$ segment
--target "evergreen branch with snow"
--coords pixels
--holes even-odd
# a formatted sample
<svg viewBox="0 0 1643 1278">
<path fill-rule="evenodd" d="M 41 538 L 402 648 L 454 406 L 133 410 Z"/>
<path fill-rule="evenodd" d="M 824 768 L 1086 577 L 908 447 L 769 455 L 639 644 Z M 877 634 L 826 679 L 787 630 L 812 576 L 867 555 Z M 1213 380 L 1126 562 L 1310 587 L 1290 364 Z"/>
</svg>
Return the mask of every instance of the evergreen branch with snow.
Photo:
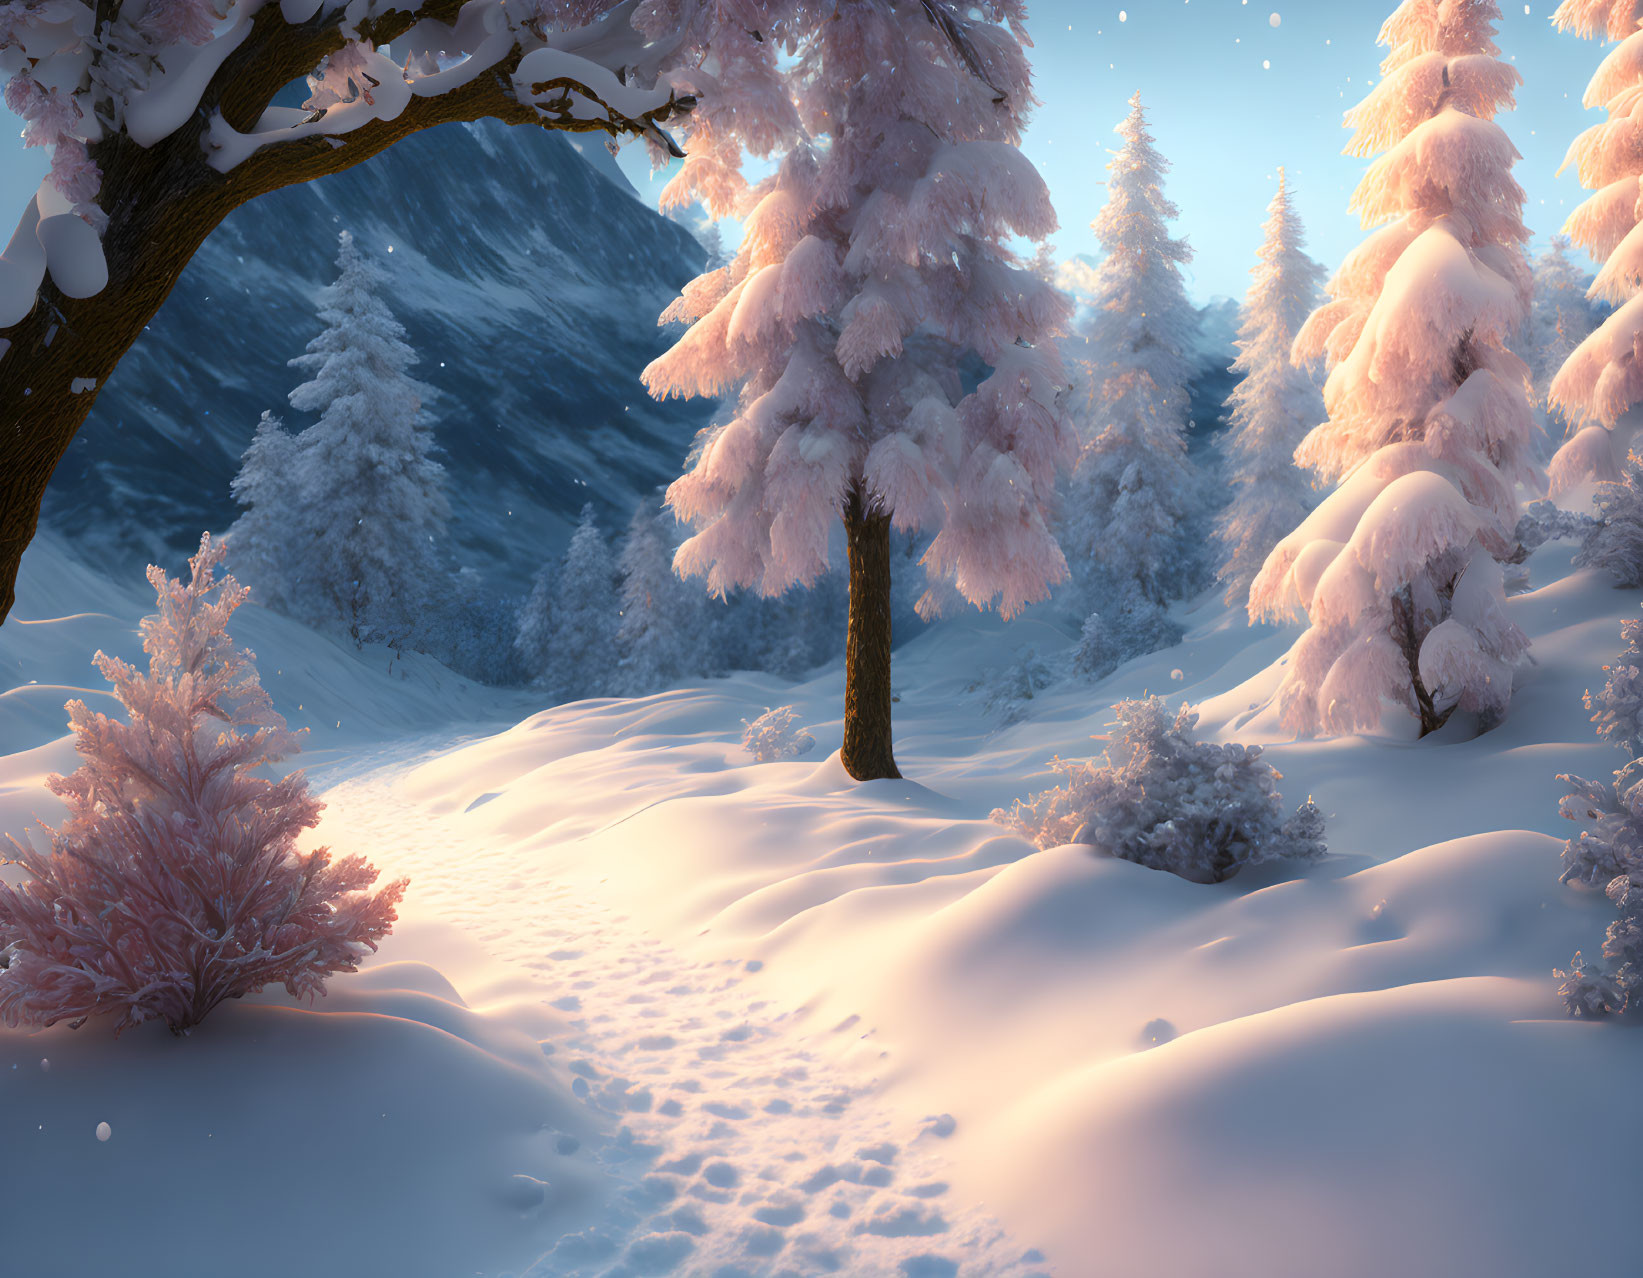
<svg viewBox="0 0 1643 1278">
<path fill-rule="evenodd" d="M 1643 400 L 1643 382 L 1635 350 L 1643 325 L 1643 210 L 1636 199 L 1643 161 L 1637 142 L 1635 103 L 1643 81 L 1643 38 L 1634 6 L 1628 3 L 1564 0 L 1553 15 L 1555 26 L 1585 38 L 1619 41 L 1598 66 L 1583 98 L 1584 107 L 1605 109 L 1608 118 L 1582 132 L 1572 141 L 1559 173 L 1572 166 L 1581 185 L 1594 193 L 1571 213 L 1562 231 L 1601 264 L 1586 297 L 1616 308 L 1594 328 L 1593 317 L 1578 317 L 1555 349 L 1562 357 L 1547 389 L 1548 408 L 1574 432 L 1553 457 L 1549 470 L 1550 494 L 1555 500 L 1594 481 L 1617 481 L 1638 425 L 1633 407 Z"/>
<path fill-rule="evenodd" d="M 1617 906 L 1618 916 L 1609 926 L 1600 953 L 1609 965 L 1605 968 L 1576 954 L 1568 970 L 1555 970 L 1560 992 L 1571 1015 L 1581 1019 L 1624 1015 L 1634 1019 L 1643 1016 L 1643 760 L 1633 760 L 1606 784 L 1568 775 L 1557 778 L 1571 788 L 1559 807 L 1562 815 L 1585 826 L 1577 837 L 1565 842 L 1562 882 L 1590 890 L 1600 890 Z"/>
</svg>

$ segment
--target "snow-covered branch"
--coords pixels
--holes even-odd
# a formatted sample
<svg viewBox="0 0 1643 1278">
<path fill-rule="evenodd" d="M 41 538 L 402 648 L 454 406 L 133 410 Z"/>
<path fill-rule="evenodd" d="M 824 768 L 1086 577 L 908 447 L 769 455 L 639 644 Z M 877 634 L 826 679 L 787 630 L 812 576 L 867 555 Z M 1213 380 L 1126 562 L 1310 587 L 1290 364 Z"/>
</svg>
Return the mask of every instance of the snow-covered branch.
<svg viewBox="0 0 1643 1278">
<path fill-rule="evenodd" d="M 155 149 L 201 119 L 206 126 L 180 145 L 218 173 L 228 173 L 264 148 L 282 147 L 297 181 L 311 175 L 290 143 L 321 137 L 331 147 L 370 124 L 397 121 L 418 98 L 432 101 L 415 116 L 415 127 L 473 116 L 475 82 L 489 76 L 487 111 L 517 122 L 643 138 L 671 154 L 680 154 L 660 125 L 694 105 L 668 87 L 659 65 L 680 41 L 646 42 L 630 27 L 634 3 L 619 4 L 589 31 L 548 31 L 536 9 L 511 9 L 501 0 L 355 0 L 339 5 L 317 0 L 226 0 L 161 0 L 118 6 L 109 17 L 81 0 L 13 0 L 0 8 L 0 72 L 10 74 L 5 100 L 27 122 L 26 141 L 52 151 L 52 169 L 0 263 L 0 327 L 14 326 L 27 315 L 46 273 L 65 296 L 80 299 L 100 292 L 109 278 L 100 239 L 110 219 L 147 196 L 143 165 L 127 160 L 129 148 Z M 271 106 L 283 87 L 306 76 L 311 93 L 301 109 Z M 99 234 L 95 239 L 59 220 L 73 216 Z M 209 180 L 197 165 L 188 188 Z"/>
</svg>

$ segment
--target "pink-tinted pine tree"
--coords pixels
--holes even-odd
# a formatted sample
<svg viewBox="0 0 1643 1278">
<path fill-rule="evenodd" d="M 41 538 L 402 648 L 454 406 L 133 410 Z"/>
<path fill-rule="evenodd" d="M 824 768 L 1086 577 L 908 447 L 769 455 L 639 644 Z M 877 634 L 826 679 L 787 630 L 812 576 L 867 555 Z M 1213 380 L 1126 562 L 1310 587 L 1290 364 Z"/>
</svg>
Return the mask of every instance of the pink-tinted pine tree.
<svg viewBox="0 0 1643 1278">
<path fill-rule="evenodd" d="M 1568 356 L 1551 381 L 1548 404 L 1577 430 L 1555 455 L 1548 472 L 1553 500 L 1577 500 L 1599 482 L 1621 482 L 1621 469 L 1643 418 L 1643 212 L 1643 117 L 1637 110 L 1643 85 L 1643 5 L 1634 0 L 1564 0 L 1553 16 L 1557 27 L 1585 38 L 1621 41 L 1602 61 L 1587 88 L 1582 105 L 1606 110 L 1609 118 L 1580 134 L 1569 148 L 1563 168 L 1573 165 L 1582 186 L 1594 192 L 1568 218 L 1563 232 L 1602 265 L 1588 294 L 1618 308 Z"/>
<path fill-rule="evenodd" d="M 1069 320 L 1068 301 L 1008 250 L 1012 236 L 1041 239 L 1056 227 L 1045 184 L 1016 147 L 1031 99 L 1020 0 L 992 0 L 964 8 L 944 0 L 865 0 L 828 9 L 825 22 L 782 25 L 725 15 L 745 32 L 734 57 L 703 83 L 687 139 L 690 155 L 667 196 L 745 215 L 745 238 L 733 262 L 692 282 L 663 316 L 692 326 L 644 375 L 654 395 L 737 395 L 735 415 L 706 435 L 690 470 L 669 489 L 670 506 L 697 530 L 676 556 L 681 573 L 704 576 L 713 593 L 749 586 L 769 596 L 815 580 L 828 564 L 830 530 L 845 525 L 850 581 L 843 766 L 857 779 L 898 776 L 891 743 L 890 528 L 935 530 L 924 567 L 973 603 L 1013 615 L 1067 574 L 1045 514 L 1073 440 L 1058 403 L 1064 373 L 1052 338 Z M 758 152 L 782 152 L 776 172 L 749 188 L 740 174 L 741 143 Z M 977 355 L 989 374 L 966 392 L 959 364 Z"/>
<path fill-rule="evenodd" d="M 1490 0 L 1405 0 L 1385 23 L 1380 40 L 1390 48 L 1378 86 L 1347 117 L 1354 154 L 1378 153 L 1351 201 L 1367 226 L 1382 226 L 1345 260 L 1329 287 L 1332 300 L 1314 312 L 1296 339 L 1297 359 L 1325 358 L 1330 370 L 1324 393 L 1329 419 L 1306 436 L 1296 459 L 1342 485 L 1274 549 L 1251 587 L 1251 617 L 1305 614 L 1311 625 L 1291 654 L 1278 697 L 1283 720 L 1295 732 L 1375 730 L 1390 705 L 1417 718 L 1422 735 L 1437 729 L 1457 707 L 1487 720 L 1504 712 L 1526 638 L 1505 614 L 1502 568 L 1518 515 L 1514 484 L 1533 479 L 1528 367 L 1505 347 L 1528 313 L 1530 274 L 1523 254 L 1522 191 L 1510 174 L 1518 152 L 1492 117 L 1511 102 L 1520 74 L 1500 59 L 1493 38 L 1499 11 Z"/>
<path fill-rule="evenodd" d="M 372 892 L 377 872 L 358 855 L 332 860 L 327 850 L 297 851 L 297 836 L 317 823 L 320 808 L 299 771 L 271 781 L 256 770 L 293 754 L 299 745 L 258 680 L 251 652 L 235 648 L 225 628 L 248 593 L 229 576 L 215 577 L 224 549 L 203 537 L 186 585 L 151 566 L 160 612 L 141 623 L 148 673 L 98 652 L 95 661 L 131 718 L 121 723 L 72 700 L 67 707 L 83 764 L 72 776 L 49 778 L 50 789 L 67 803 L 69 817 L 49 834 L 49 852 L 7 840 L 27 879 L 14 886 L 0 883 L 0 949 L 10 960 L 0 972 L 0 1017 L 13 1026 L 111 1016 L 116 1031 L 155 1018 L 180 1032 L 196 1024 L 223 1001 L 281 983 L 293 997 L 314 997 L 332 972 L 351 971 L 391 928 L 405 884 L 397 881 Z"/>
</svg>

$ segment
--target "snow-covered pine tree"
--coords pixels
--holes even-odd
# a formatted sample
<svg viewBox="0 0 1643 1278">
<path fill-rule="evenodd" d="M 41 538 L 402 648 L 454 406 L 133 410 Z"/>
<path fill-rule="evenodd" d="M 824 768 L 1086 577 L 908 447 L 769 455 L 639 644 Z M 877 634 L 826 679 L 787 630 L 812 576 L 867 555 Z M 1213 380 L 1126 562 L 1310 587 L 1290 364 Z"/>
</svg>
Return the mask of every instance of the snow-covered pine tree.
<svg viewBox="0 0 1643 1278">
<path fill-rule="evenodd" d="M 616 565 L 620 578 L 620 619 L 615 638 L 619 664 L 616 682 L 626 696 L 642 695 L 669 687 L 688 673 L 694 673 L 689 646 L 691 614 L 699 603 L 694 592 L 688 592 L 672 568 L 674 550 L 662 521 L 673 522 L 653 498 L 646 497 L 637 503 Z"/>
<path fill-rule="evenodd" d="M 933 577 L 952 579 L 970 602 L 1012 615 L 1066 575 L 1066 563 L 1045 521 L 1058 468 L 1073 442 L 1057 402 L 1064 375 L 1054 339 L 1069 316 L 1067 299 L 1026 270 L 1008 246 L 1015 236 L 1041 241 L 1057 225 L 1044 182 L 1016 147 L 1032 97 L 1019 4 L 955 7 L 946 0 L 875 2 L 824 7 L 825 19 L 774 28 L 779 60 L 759 32 L 741 53 L 760 60 L 747 74 L 720 67 L 715 112 L 692 115 L 690 154 L 666 197 L 682 203 L 701 195 L 712 212 L 745 214 L 744 239 L 732 264 L 691 282 L 663 318 L 693 322 L 678 344 L 645 371 L 653 395 L 739 395 L 734 418 L 711 429 L 689 472 L 668 490 L 672 509 L 699 530 L 681 549 L 677 566 L 718 593 L 748 585 L 769 596 L 817 580 L 828 564 L 828 531 L 843 520 L 851 572 L 842 765 L 857 780 L 898 776 L 891 740 L 891 527 L 938 529 L 923 561 Z M 762 150 L 786 152 L 773 174 L 748 189 L 740 175 L 740 148 L 715 120 L 730 120 Z M 968 391 L 960 368 L 978 358 L 988 369 Z"/>
<path fill-rule="evenodd" d="M 607 544 L 596 523 L 592 504 L 585 505 L 554 582 L 550 637 L 540 678 L 560 702 L 610 695 L 617 669 L 616 640 L 619 616 L 615 569 Z"/>
<path fill-rule="evenodd" d="M 1643 87 L 1643 32 L 1639 32 L 1640 9 L 1630 0 L 1564 0 L 1552 16 L 1556 27 L 1584 38 L 1621 41 L 1604 59 L 1588 85 L 1582 103 L 1587 109 L 1606 108 L 1609 119 L 1582 132 L 1570 146 L 1562 168 L 1574 166 L 1581 185 L 1594 192 L 1565 222 L 1564 233 L 1602 265 L 1588 295 L 1618 308 L 1568 356 L 1552 379 L 1547 402 L 1577 431 L 1556 453 L 1549 469 L 1552 498 L 1570 500 L 1596 482 L 1615 482 L 1643 418 L 1643 368 L 1633 352 L 1643 336 L 1643 201 L 1639 197 L 1639 181 L 1643 176 L 1643 152 L 1636 144 L 1635 104 Z"/>
<path fill-rule="evenodd" d="M 292 547 L 303 542 L 304 505 L 295 496 L 294 466 L 297 444 L 278 417 L 267 411 L 263 412 L 252 441 L 243 454 L 241 468 L 231 484 L 231 493 L 244 510 L 223 542 L 238 576 L 254 590 L 258 604 L 281 611 L 291 611 L 293 599 L 301 594 L 301 582 L 295 575 L 301 568 L 291 560 Z"/>
<path fill-rule="evenodd" d="M 420 649 L 469 679 L 494 686 L 517 686 L 527 680 L 514 646 L 520 601 L 495 590 L 475 568 L 464 567 L 444 577 L 439 598 L 435 599 L 420 629 Z"/>
<path fill-rule="evenodd" d="M 1499 10 L 1491 0 L 1460 4 L 1406 0 L 1383 25 L 1380 41 L 1390 47 L 1378 86 L 1347 117 L 1354 155 L 1385 151 L 1370 166 L 1351 202 L 1367 226 L 1385 224 L 1348 257 L 1328 288 L 1333 299 L 1312 314 L 1296 340 L 1297 358 L 1325 357 L 1331 369 L 1324 393 L 1330 419 L 1310 432 L 1296 459 L 1342 485 L 1276 547 L 1251 587 L 1250 616 L 1287 617 L 1303 610 L 1312 625 L 1292 652 L 1278 696 L 1284 723 L 1297 732 L 1374 730 L 1390 704 L 1417 717 L 1422 735 L 1439 727 L 1457 707 L 1489 718 L 1505 712 L 1516 662 L 1528 640 L 1505 615 L 1502 568 L 1519 515 L 1514 484 L 1532 481 L 1531 449 L 1536 427 L 1528 400 L 1528 367 L 1504 345 L 1528 313 L 1530 277 L 1523 253 L 1522 190 L 1510 175 L 1518 152 L 1492 117 L 1510 102 L 1521 76 L 1499 57 L 1493 37 Z"/>
<path fill-rule="evenodd" d="M 1546 403 L 1552 380 L 1570 356 L 1599 324 L 1603 316 L 1586 294 L 1594 280 L 1568 257 L 1570 242 L 1566 235 L 1553 236 L 1547 248 L 1532 262 L 1533 300 L 1528 326 L 1520 350 L 1529 365 L 1537 398 L 1540 402 L 1542 423 L 1549 439 L 1560 444 L 1571 431 L 1571 422 L 1563 410 Z"/>
<path fill-rule="evenodd" d="M 731 259 L 724 246 L 721 228 L 717 222 L 709 220 L 700 225 L 693 234 L 706 255 L 705 266 L 707 270 L 717 270 L 726 266 Z"/>
<path fill-rule="evenodd" d="M 558 565 L 545 562 L 533 577 L 531 590 L 522 604 L 516 617 L 513 647 L 518 664 L 526 680 L 540 684 L 545 678 L 551 654 L 554 595 Z"/>
<path fill-rule="evenodd" d="M 1289 358 L 1294 338 L 1317 300 L 1324 272 L 1304 251 L 1303 227 L 1290 202 L 1284 171 L 1280 167 L 1277 193 L 1271 202 L 1237 341 L 1239 354 L 1231 369 L 1243 377 L 1228 399 L 1231 412 L 1224 443 L 1227 477 L 1235 495 L 1217 519 L 1216 532 L 1224 553 L 1218 575 L 1227 587 L 1227 603 L 1246 601 L 1250 584 L 1275 544 L 1299 525 L 1312 504 L 1310 480 L 1294 462 L 1294 453 L 1305 434 L 1324 417 L 1322 399 L 1311 376 Z"/>
<path fill-rule="evenodd" d="M 1594 567 L 1608 572 L 1619 585 L 1630 588 L 1643 587 L 1643 458 L 1633 451 L 1624 461 L 1620 478 L 1612 482 L 1602 481 L 1595 485 L 1594 497 L 1597 519 L 1573 561 L 1577 567 Z"/>
<path fill-rule="evenodd" d="M 1179 268 L 1192 257 L 1187 242 L 1169 237 L 1168 224 L 1179 211 L 1162 193 L 1169 162 L 1155 149 L 1138 92 L 1130 100 L 1130 113 L 1115 130 L 1124 141 L 1108 165 L 1108 201 L 1091 226 L 1106 255 L 1096 271 L 1091 317 L 1082 331 L 1088 386 L 1073 411 L 1083 442 L 1072 477 L 1063 534 L 1073 572 L 1094 607 L 1133 581 L 1145 596 L 1160 604 L 1186 586 L 1193 569 L 1183 526 L 1196 493 L 1195 474 L 1186 457 L 1188 385 L 1194 368 L 1189 348 L 1199 320 L 1185 292 Z"/>
<path fill-rule="evenodd" d="M 1577 952 L 1569 970 L 1553 973 L 1561 980 L 1560 992 L 1571 1015 L 1580 1018 L 1624 1016 L 1633 1021 L 1643 1019 L 1643 758 L 1636 757 L 1643 742 L 1643 623 L 1633 618 L 1622 623 L 1621 632 L 1626 647 L 1605 670 L 1609 676 L 1601 693 L 1586 692 L 1584 699 L 1600 738 L 1620 748 L 1631 761 L 1612 773 L 1613 781 L 1595 781 L 1568 774 L 1556 778 L 1568 786 L 1559 814 L 1580 824 L 1581 834 L 1565 842 L 1561 880 L 1579 890 L 1602 890 L 1616 907 L 1618 916 L 1609 926 L 1600 952 L 1607 965 L 1589 961 Z"/>
<path fill-rule="evenodd" d="M 313 374 L 288 396 L 294 408 L 319 414 L 317 422 L 300 433 L 285 457 L 291 471 L 286 495 L 292 503 L 280 551 L 273 548 L 266 531 L 253 538 L 265 558 L 283 560 L 284 597 L 292 613 L 316 625 L 342 625 L 354 642 L 378 641 L 415 644 L 422 616 L 445 583 L 439 551 L 449 510 L 443 489 L 444 469 L 432 459 L 432 436 L 419 411 L 430 390 L 407 374 L 417 356 L 404 340 L 404 331 L 377 293 L 382 279 L 345 230 L 340 234 L 339 278 L 321 293 L 319 315 L 328 327 L 290 364 Z M 270 435 L 266 443 L 272 455 L 283 447 Z"/>
<path fill-rule="evenodd" d="M 1129 659 L 1170 647 L 1180 642 L 1184 632 L 1165 609 L 1143 593 L 1137 583 L 1129 582 L 1103 596 L 1099 609 L 1088 614 L 1082 623 L 1079 643 L 1073 651 L 1073 668 L 1078 674 L 1095 679 L 1104 678 Z"/>
<path fill-rule="evenodd" d="M 1599 738 L 1623 751 L 1629 759 L 1643 755 L 1643 619 L 1634 618 L 1621 622 L 1621 636 L 1626 646 L 1604 670 L 1608 677 L 1602 690 L 1595 695 L 1589 688 L 1583 697 L 1585 708 L 1590 712 Z"/>
</svg>

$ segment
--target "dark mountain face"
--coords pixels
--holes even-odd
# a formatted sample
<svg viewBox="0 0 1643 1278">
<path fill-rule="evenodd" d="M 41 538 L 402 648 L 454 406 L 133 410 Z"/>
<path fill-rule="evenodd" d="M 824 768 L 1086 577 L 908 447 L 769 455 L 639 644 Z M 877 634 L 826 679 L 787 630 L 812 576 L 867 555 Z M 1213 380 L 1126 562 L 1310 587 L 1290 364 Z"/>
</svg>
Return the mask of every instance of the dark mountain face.
<svg viewBox="0 0 1643 1278">
<path fill-rule="evenodd" d="M 295 431 L 312 420 L 289 409 L 285 396 L 303 377 L 285 363 L 324 327 L 314 314 L 315 294 L 335 276 L 338 233 L 345 228 L 389 276 L 384 295 L 423 359 L 413 372 L 440 393 L 426 406 L 448 475 L 457 556 L 509 591 L 519 591 L 543 560 L 561 552 L 583 503 L 592 500 L 608 533 L 624 527 L 637 496 L 674 477 L 711 404 L 654 403 L 638 381 L 642 368 L 668 345 L 655 317 L 705 257 L 690 234 L 642 205 L 603 154 L 586 158 L 561 134 L 485 122 L 432 129 L 347 172 L 270 194 L 236 211 L 208 240 L 144 335 L 125 357 L 54 477 L 43 516 L 101 564 L 124 566 L 138 559 L 177 564 L 196 546 L 201 529 L 224 530 L 238 514 L 228 487 L 263 409 L 274 410 Z"/>
<path fill-rule="evenodd" d="M 1219 465 L 1211 450 L 1227 424 L 1229 413 L 1226 402 L 1240 379 L 1229 368 L 1238 355 L 1236 343 L 1241 314 L 1240 306 L 1234 299 L 1216 298 L 1199 310 L 1199 328 L 1195 351 L 1197 368 L 1188 386 L 1190 427 L 1188 437 L 1189 450 L 1201 464 Z"/>
</svg>

